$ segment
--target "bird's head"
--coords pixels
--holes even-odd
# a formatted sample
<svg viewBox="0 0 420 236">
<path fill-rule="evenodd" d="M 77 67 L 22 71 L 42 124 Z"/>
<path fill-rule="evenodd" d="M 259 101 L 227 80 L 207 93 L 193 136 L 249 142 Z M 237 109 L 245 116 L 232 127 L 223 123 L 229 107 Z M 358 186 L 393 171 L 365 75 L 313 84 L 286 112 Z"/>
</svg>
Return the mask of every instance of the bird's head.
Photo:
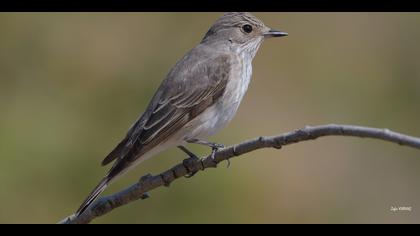
<svg viewBox="0 0 420 236">
<path fill-rule="evenodd" d="M 274 30 L 266 26 L 262 21 L 251 14 L 246 12 L 229 12 L 220 17 L 211 27 L 204 37 L 202 42 L 207 43 L 221 43 L 231 45 L 231 47 L 241 51 L 245 49 L 252 50 L 256 50 L 263 40 L 267 38 L 287 36 L 288 34 L 285 32 Z"/>
</svg>

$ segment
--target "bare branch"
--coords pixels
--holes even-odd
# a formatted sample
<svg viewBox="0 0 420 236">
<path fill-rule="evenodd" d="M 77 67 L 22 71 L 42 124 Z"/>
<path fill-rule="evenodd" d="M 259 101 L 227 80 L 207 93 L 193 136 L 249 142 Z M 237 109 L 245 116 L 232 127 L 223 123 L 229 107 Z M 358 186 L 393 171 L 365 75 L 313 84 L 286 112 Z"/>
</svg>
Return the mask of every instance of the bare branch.
<svg viewBox="0 0 420 236">
<path fill-rule="evenodd" d="M 261 137 L 243 142 L 220 150 L 215 155 L 214 161 L 210 156 L 200 160 L 189 160 L 187 163 L 183 162 L 160 174 L 155 176 L 149 174 L 141 178 L 138 182 L 123 190 L 114 194 L 100 198 L 88 209 L 84 213 L 78 217 L 72 215 L 58 222 L 62 224 L 79 224 L 88 223 L 94 219 L 107 213 L 118 207 L 140 199 L 144 199 L 148 197 L 148 192 L 162 186 L 167 186 L 175 180 L 186 175 L 192 171 L 197 171 L 217 167 L 218 163 L 229 159 L 258 149 L 271 147 L 279 149 L 283 146 L 286 145 L 303 141 L 310 140 L 325 136 L 344 136 L 365 137 L 383 140 L 415 148 L 420 150 L 420 138 L 410 136 L 394 132 L 387 129 L 381 129 L 366 127 L 347 125 L 339 125 L 331 124 L 311 127 L 307 127 L 276 136 L 266 137 Z"/>
</svg>

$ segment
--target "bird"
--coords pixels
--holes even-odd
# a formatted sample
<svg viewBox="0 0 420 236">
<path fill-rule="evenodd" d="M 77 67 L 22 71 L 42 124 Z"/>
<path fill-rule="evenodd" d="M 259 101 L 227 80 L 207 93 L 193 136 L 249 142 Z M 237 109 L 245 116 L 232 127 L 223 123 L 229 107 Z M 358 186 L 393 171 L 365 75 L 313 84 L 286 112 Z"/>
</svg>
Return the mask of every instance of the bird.
<svg viewBox="0 0 420 236">
<path fill-rule="evenodd" d="M 177 147 L 192 158 L 198 158 L 184 146 L 188 143 L 206 145 L 212 149 L 211 154 L 213 158 L 216 151 L 225 146 L 206 140 L 230 122 L 235 115 L 250 83 L 252 71 L 252 61 L 263 41 L 269 38 L 287 36 L 286 32 L 269 28 L 259 19 L 249 12 L 228 12 L 219 17 L 205 34 L 201 41 L 176 63 L 161 83 L 145 110 L 129 129 L 126 135 L 112 151 L 102 161 L 103 166 L 114 162 L 111 168 L 78 209 L 75 214 L 79 216 L 85 212 L 103 191 L 114 181 L 128 171 L 142 162 L 169 148 Z M 191 177 L 194 173 L 186 177 Z"/>
</svg>

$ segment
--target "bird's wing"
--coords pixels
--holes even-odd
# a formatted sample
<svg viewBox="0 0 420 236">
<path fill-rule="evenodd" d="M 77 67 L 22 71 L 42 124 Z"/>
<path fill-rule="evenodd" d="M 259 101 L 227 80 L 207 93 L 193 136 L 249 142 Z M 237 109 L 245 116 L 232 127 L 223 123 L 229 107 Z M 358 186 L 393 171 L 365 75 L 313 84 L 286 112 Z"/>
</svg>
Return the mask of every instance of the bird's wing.
<svg viewBox="0 0 420 236">
<path fill-rule="evenodd" d="M 102 164 L 104 165 L 117 160 L 107 174 L 86 199 L 79 208 L 75 215 L 81 215 L 104 190 L 113 179 L 129 167 L 138 158 L 152 148 L 160 144 L 194 118 L 214 103 L 224 92 L 226 87 L 231 66 L 231 58 L 228 56 L 221 56 L 199 60 L 193 60 L 196 58 L 202 58 L 190 54 L 182 59 L 169 74 L 153 98 L 145 112 L 131 127 L 123 141 L 103 160 Z"/>
<path fill-rule="evenodd" d="M 115 159 L 119 159 L 119 162 L 131 162 L 152 148 L 161 143 L 211 105 L 222 95 L 225 89 L 231 67 L 231 58 L 227 55 L 222 55 L 217 57 L 201 60 L 203 61 L 193 61 L 193 57 L 188 58 L 182 63 L 178 63 L 168 76 L 168 78 L 163 82 L 164 90 L 160 90 L 162 93 L 154 97 L 143 115 L 130 129 L 126 137 L 102 162 L 104 165 L 109 163 Z"/>
</svg>

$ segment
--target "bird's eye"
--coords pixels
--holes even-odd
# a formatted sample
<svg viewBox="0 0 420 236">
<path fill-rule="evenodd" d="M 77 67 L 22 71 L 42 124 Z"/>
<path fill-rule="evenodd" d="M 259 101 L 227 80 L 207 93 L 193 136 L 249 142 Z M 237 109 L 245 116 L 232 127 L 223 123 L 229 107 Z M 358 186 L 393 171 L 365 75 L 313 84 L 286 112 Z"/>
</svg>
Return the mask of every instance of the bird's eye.
<svg viewBox="0 0 420 236">
<path fill-rule="evenodd" d="M 249 33 L 251 33 L 253 29 L 251 25 L 247 24 L 245 25 L 243 25 L 242 30 L 243 28 L 244 32 Z"/>
</svg>

